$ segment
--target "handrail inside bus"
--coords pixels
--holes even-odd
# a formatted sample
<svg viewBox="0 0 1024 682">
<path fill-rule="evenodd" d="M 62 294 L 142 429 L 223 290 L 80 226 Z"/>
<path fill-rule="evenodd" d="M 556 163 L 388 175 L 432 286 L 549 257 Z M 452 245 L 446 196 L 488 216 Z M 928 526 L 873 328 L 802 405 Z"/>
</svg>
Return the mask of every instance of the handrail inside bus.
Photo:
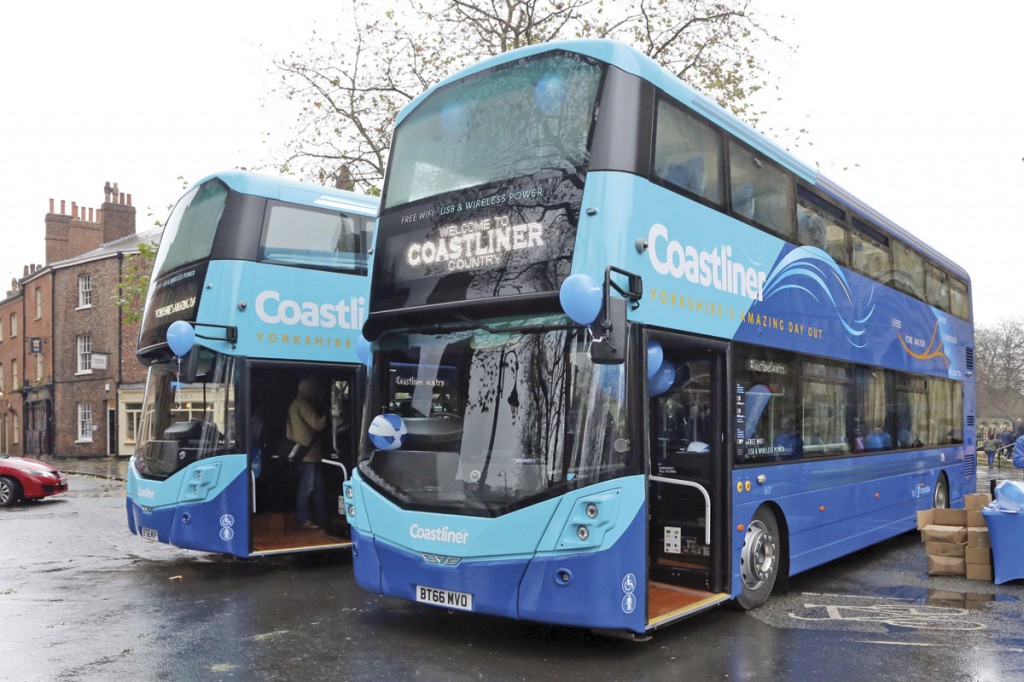
<svg viewBox="0 0 1024 682">
<path fill-rule="evenodd" d="M 337 462 L 332 460 L 325 459 L 321 459 L 321 464 L 327 464 L 341 468 L 343 472 L 343 480 L 348 480 L 348 475 L 347 468 L 341 462 Z"/>
<path fill-rule="evenodd" d="M 706 519 L 705 528 L 705 544 L 711 546 L 711 504 L 709 494 L 705 488 L 699 484 L 694 482 L 674 479 L 651 475 L 649 477 L 650 481 L 694 488 L 700 491 L 704 498 L 705 502 L 705 515 Z"/>
</svg>

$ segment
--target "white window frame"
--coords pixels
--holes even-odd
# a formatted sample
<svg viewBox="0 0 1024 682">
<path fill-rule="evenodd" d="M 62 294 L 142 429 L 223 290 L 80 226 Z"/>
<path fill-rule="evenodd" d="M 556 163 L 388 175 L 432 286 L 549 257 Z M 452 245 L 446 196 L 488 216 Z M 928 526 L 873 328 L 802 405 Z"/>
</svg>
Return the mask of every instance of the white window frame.
<svg viewBox="0 0 1024 682">
<path fill-rule="evenodd" d="M 77 404 L 77 442 L 93 442 L 93 424 L 92 407 L 91 403 L 81 402 Z"/>
<path fill-rule="evenodd" d="M 76 374 L 92 374 L 91 356 L 92 354 L 91 339 L 91 335 L 87 334 L 76 336 L 76 347 L 77 369 Z"/>
<path fill-rule="evenodd" d="M 78 309 L 92 308 L 92 297 L 91 274 L 82 274 L 78 276 Z"/>
<path fill-rule="evenodd" d="M 43 312 L 42 297 L 42 287 L 35 287 L 35 310 L 36 308 L 35 319 L 39 321 L 42 317 Z"/>
</svg>

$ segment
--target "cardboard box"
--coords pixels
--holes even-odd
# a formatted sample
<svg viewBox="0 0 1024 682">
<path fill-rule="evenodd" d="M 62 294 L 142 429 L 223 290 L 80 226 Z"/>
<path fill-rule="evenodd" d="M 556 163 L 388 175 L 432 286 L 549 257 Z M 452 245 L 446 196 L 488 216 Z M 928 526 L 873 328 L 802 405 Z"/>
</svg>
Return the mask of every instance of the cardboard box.
<svg viewBox="0 0 1024 682">
<path fill-rule="evenodd" d="M 991 548 L 992 546 L 988 528 L 967 528 L 967 546 L 970 548 Z"/>
<path fill-rule="evenodd" d="M 965 509 L 968 511 L 979 511 L 992 502 L 992 496 L 987 493 L 982 494 L 970 494 L 965 496 Z"/>
<path fill-rule="evenodd" d="M 926 525 L 921 531 L 922 541 L 926 543 L 947 543 L 966 544 L 968 541 L 968 529 L 964 526 L 958 526 L 936 525 Z"/>
<path fill-rule="evenodd" d="M 965 557 L 967 565 L 991 565 L 992 563 L 991 549 L 987 548 L 973 547 L 965 548 Z"/>
<path fill-rule="evenodd" d="M 967 527 L 987 527 L 982 512 L 979 510 L 969 510 L 966 512 L 967 516 Z"/>
<path fill-rule="evenodd" d="M 966 511 L 962 509 L 953 509 L 933 508 L 933 509 L 917 512 L 918 529 L 922 530 L 929 525 L 952 526 L 966 526 L 967 522 Z"/>
<path fill-rule="evenodd" d="M 965 557 L 966 553 L 966 545 L 958 543 L 934 542 L 925 542 L 925 550 L 927 555 L 932 556 Z"/>
<path fill-rule="evenodd" d="M 936 556 L 928 555 L 928 575 L 966 575 L 966 563 L 964 557 L 956 557 Z"/>
<path fill-rule="evenodd" d="M 992 582 L 994 573 L 992 565 L 974 564 L 966 564 L 966 576 L 968 580 L 972 580 Z"/>
</svg>

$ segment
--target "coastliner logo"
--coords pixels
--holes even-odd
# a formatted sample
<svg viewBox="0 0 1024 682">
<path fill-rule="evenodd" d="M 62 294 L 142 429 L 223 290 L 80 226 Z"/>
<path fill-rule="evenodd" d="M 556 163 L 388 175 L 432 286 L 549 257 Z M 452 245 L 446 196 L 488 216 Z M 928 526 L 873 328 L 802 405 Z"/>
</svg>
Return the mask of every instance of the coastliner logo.
<svg viewBox="0 0 1024 682">
<path fill-rule="evenodd" d="M 280 292 L 272 290 L 264 290 L 257 295 L 255 302 L 256 313 L 260 320 L 268 324 L 301 325 L 307 327 L 337 328 L 353 330 L 361 328 L 365 318 L 366 302 L 364 297 L 354 297 L 334 303 L 322 303 L 310 301 L 298 301 L 282 298 Z"/>
<path fill-rule="evenodd" d="M 732 260 L 732 247 L 723 243 L 710 251 L 698 251 L 693 245 L 686 245 L 670 238 L 668 228 L 661 224 L 654 224 L 649 231 L 648 238 L 650 262 L 657 273 L 671 276 L 677 279 L 685 279 L 694 284 L 719 290 L 727 293 L 744 296 L 752 300 L 763 300 L 764 286 L 769 274 L 757 270 L 752 266 L 745 266 Z"/>
<path fill-rule="evenodd" d="M 155 490 L 147 488 L 139 487 L 136 494 L 140 498 L 150 499 L 154 499 L 156 495 Z"/>
<path fill-rule="evenodd" d="M 409 532 L 411 538 L 416 539 L 451 543 L 458 544 L 467 544 L 469 537 L 469 532 L 463 531 L 455 531 L 446 526 L 434 528 L 426 528 L 422 527 L 418 524 L 413 524 L 410 528 Z"/>
</svg>

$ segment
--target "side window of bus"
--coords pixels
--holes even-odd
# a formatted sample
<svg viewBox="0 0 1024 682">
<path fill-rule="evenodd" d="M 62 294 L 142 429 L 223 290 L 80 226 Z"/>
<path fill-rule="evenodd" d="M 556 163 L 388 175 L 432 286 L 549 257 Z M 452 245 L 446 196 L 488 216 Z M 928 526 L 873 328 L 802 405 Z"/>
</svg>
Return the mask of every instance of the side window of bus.
<svg viewBox="0 0 1024 682">
<path fill-rule="evenodd" d="M 846 409 L 851 384 L 850 367 L 846 364 L 817 359 L 803 362 L 802 395 L 802 425 L 804 457 L 818 457 L 849 454 L 849 444 L 847 436 Z"/>
<path fill-rule="evenodd" d="M 654 154 L 654 175 L 671 185 L 696 195 L 718 205 L 722 204 L 721 159 L 721 137 L 719 132 L 693 115 L 663 100 L 658 103 L 656 140 Z"/>
<path fill-rule="evenodd" d="M 874 238 L 862 230 L 855 229 L 850 232 L 851 242 L 851 265 L 854 269 L 868 277 L 886 285 L 890 284 L 892 280 L 892 268 L 888 244 Z M 855 220 L 855 225 L 859 222 Z"/>
<path fill-rule="evenodd" d="M 905 244 L 892 242 L 894 284 L 898 288 L 922 300 L 926 300 L 925 291 L 925 262 L 922 256 Z"/>
<path fill-rule="evenodd" d="M 791 241 L 795 240 L 794 190 L 792 177 L 785 171 L 760 155 L 735 142 L 730 142 L 730 176 L 732 192 L 731 211 L 770 230 Z"/>
<path fill-rule="evenodd" d="M 804 456 L 805 440 L 798 400 L 798 366 L 793 355 L 768 349 L 743 347 L 737 350 L 736 369 L 737 398 L 743 402 L 742 443 L 737 446 L 737 459 L 741 463 L 780 461 L 790 461 Z"/>
<path fill-rule="evenodd" d="M 949 277 L 949 292 L 950 302 L 949 309 L 952 314 L 962 319 L 966 320 L 970 320 L 970 307 L 967 284 L 953 277 Z"/>
<path fill-rule="evenodd" d="M 947 274 L 940 268 L 930 262 L 925 265 L 925 293 L 927 303 L 947 312 L 952 312 L 950 304 L 950 288 L 947 282 Z"/>
<path fill-rule="evenodd" d="M 846 228 L 825 213 L 812 207 L 800 204 L 797 208 L 797 230 L 798 242 L 803 245 L 815 246 L 825 251 L 838 263 L 844 265 L 848 264 L 849 260 Z"/>
<path fill-rule="evenodd" d="M 893 416 L 894 410 L 890 396 L 886 372 L 880 368 L 857 367 L 855 371 L 855 385 L 852 444 L 853 452 L 874 452 L 892 450 L 894 446 L 893 431 Z"/>
</svg>

